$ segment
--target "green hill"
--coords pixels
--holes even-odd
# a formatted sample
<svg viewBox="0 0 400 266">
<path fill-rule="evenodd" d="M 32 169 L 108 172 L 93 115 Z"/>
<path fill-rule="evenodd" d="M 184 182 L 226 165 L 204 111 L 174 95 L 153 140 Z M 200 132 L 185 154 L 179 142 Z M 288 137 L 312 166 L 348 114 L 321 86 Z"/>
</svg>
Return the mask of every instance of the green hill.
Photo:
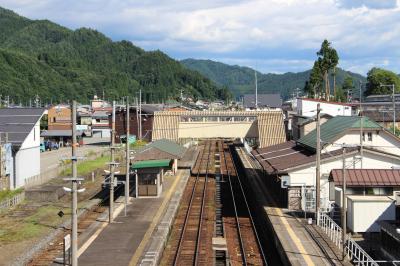
<svg viewBox="0 0 400 266">
<path fill-rule="evenodd" d="M 255 88 L 254 75 L 254 69 L 247 67 L 243 67 L 235 65 L 230 65 L 209 60 L 186 59 L 181 61 L 182 64 L 189 69 L 198 71 L 219 85 L 227 86 L 236 97 L 247 93 L 254 93 Z M 297 88 L 303 89 L 306 81 L 309 80 L 310 70 L 302 72 L 294 73 L 290 72 L 282 74 L 263 74 L 257 71 L 258 85 L 258 89 L 259 93 L 281 93 L 283 98 L 288 98 L 291 94 Z M 336 77 L 337 85 L 341 86 L 346 76 L 349 75 L 353 78 L 354 84 L 358 84 L 358 80 L 366 81 L 366 78 L 361 75 L 347 71 L 338 68 Z"/>
<path fill-rule="evenodd" d="M 73 31 L 46 20 L 31 20 L 20 16 L 9 10 L 0 8 L 0 93 L 3 97 L 8 95 L 16 103 L 25 103 L 36 96 L 40 96 L 42 102 L 60 102 L 75 99 L 85 103 L 96 94 L 101 94 L 105 92 L 106 98 L 113 99 L 128 95 L 134 96 L 139 89 L 143 90 L 144 100 L 148 102 L 157 102 L 177 97 L 181 89 L 195 97 L 212 99 L 224 94 L 222 90 L 211 81 L 197 72 L 183 67 L 179 62 L 172 59 L 160 51 L 147 52 L 127 41 L 114 42 L 99 32 L 91 29 L 83 28 Z"/>
</svg>

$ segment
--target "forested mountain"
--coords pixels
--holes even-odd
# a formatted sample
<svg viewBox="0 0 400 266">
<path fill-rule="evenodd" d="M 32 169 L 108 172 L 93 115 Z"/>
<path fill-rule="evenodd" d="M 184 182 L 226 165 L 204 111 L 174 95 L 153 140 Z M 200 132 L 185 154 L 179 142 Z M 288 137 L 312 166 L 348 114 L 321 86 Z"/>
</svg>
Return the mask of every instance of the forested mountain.
<svg viewBox="0 0 400 266">
<path fill-rule="evenodd" d="M 209 60 L 185 59 L 180 62 L 189 69 L 197 71 L 214 81 L 219 85 L 227 86 L 233 93 L 237 97 L 246 93 L 254 93 L 255 87 L 255 79 L 254 70 L 250 68 L 226 64 Z M 257 71 L 258 85 L 258 93 L 281 93 L 282 97 L 286 98 L 290 96 L 296 88 L 303 89 L 306 81 L 308 81 L 310 73 L 310 70 L 302 72 L 294 73 L 290 72 L 282 74 L 263 74 Z M 358 84 L 359 80 L 365 82 L 366 78 L 361 75 L 347 71 L 338 68 L 337 71 L 336 81 L 338 86 L 342 85 L 346 76 L 348 75 L 352 77 L 354 84 Z"/>
<path fill-rule="evenodd" d="M 77 99 L 82 102 L 86 102 L 96 94 L 102 95 L 103 90 L 107 99 L 114 99 L 128 95 L 134 95 L 139 89 L 143 89 L 144 101 L 155 102 L 177 97 L 181 89 L 195 97 L 211 99 L 228 94 L 224 90 L 217 87 L 214 83 L 197 72 L 183 67 L 179 62 L 172 59 L 160 51 L 147 52 L 127 41 L 114 42 L 99 32 L 91 29 L 83 28 L 73 31 L 46 20 L 31 20 L 20 16 L 11 11 L 0 8 L 0 93 L 3 97 L 8 95 L 12 101 L 25 103 L 38 95 L 42 102 L 60 102 L 72 99 Z"/>
</svg>

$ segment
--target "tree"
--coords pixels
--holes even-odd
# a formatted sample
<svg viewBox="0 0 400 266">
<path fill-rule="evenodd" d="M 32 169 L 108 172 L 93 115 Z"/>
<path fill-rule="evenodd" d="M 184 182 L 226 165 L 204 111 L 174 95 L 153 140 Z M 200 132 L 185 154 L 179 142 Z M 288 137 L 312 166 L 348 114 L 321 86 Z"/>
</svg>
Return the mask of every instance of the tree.
<svg viewBox="0 0 400 266">
<path fill-rule="evenodd" d="M 315 61 L 312 69 L 310 75 L 309 80 L 309 84 L 310 88 L 309 89 L 314 97 L 320 97 L 321 95 L 321 91 L 323 79 L 323 76 L 321 70 L 320 61 L 318 60 L 316 61 Z"/>
<path fill-rule="evenodd" d="M 367 86 L 365 94 L 367 95 L 378 94 L 391 94 L 393 90 L 389 87 L 385 86 L 383 87 L 379 85 L 387 85 L 394 84 L 395 86 L 395 92 L 399 92 L 400 90 L 400 77 L 395 74 L 394 72 L 387 70 L 379 68 L 372 68 L 367 74 Z"/>
<path fill-rule="evenodd" d="M 318 57 L 317 61 L 321 71 L 323 75 L 325 90 L 325 99 L 329 101 L 330 96 L 329 75 L 328 75 L 330 70 L 334 68 L 334 94 L 336 93 L 335 76 L 335 69 L 338 63 L 339 59 L 338 55 L 335 49 L 331 47 L 331 43 L 329 42 L 326 39 L 322 42 L 320 50 L 317 53 Z"/>
</svg>

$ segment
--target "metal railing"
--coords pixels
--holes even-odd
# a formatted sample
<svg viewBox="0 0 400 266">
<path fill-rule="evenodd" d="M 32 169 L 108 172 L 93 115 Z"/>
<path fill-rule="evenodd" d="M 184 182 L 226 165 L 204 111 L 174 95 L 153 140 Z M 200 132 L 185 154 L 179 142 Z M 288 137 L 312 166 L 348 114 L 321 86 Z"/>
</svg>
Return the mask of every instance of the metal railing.
<svg viewBox="0 0 400 266">
<path fill-rule="evenodd" d="M 338 225 L 326 214 L 322 212 L 318 212 L 317 225 L 322 228 L 325 233 L 330 239 L 340 250 L 343 248 L 342 233 L 342 228 Z M 357 265 L 378 266 L 379 264 L 370 257 L 351 237 L 347 235 L 345 243 L 345 251 L 350 260 Z"/>
<path fill-rule="evenodd" d="M 0 212 L 4 210 L 6 210 L 17 205 L 22 202 L 25 198 L 25 194 L 26 193 L 22 192 L 16 195 L 11 198 L 5 200 L 1 202 L 0 203 Z"/>
</svg>

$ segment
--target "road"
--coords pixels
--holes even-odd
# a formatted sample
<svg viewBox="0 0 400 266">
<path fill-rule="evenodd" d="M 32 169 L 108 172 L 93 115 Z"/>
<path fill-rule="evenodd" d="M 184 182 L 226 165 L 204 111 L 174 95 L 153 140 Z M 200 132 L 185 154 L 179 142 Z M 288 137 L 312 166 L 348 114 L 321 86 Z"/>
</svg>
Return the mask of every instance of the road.
<svg viewBox="0 0 400 266">
<path fill-rule="evenodd" d="M 41 153 L 41 173 L 43 173 L 56 168 L 60 166 L 60 160 L 64 158 L 68 159 L 71 155 L 71 147 L 64 147 L 57 150 L 47 151 Z M 93 140 L 85 141 L 86 145 L 81 146 L 77 148 L 77 152 L 78 156 L 85 156 L 89 151 L 98 152 L 102 150 L 107 150 L 109 147 L 103 143 Z"/>
</svg>

